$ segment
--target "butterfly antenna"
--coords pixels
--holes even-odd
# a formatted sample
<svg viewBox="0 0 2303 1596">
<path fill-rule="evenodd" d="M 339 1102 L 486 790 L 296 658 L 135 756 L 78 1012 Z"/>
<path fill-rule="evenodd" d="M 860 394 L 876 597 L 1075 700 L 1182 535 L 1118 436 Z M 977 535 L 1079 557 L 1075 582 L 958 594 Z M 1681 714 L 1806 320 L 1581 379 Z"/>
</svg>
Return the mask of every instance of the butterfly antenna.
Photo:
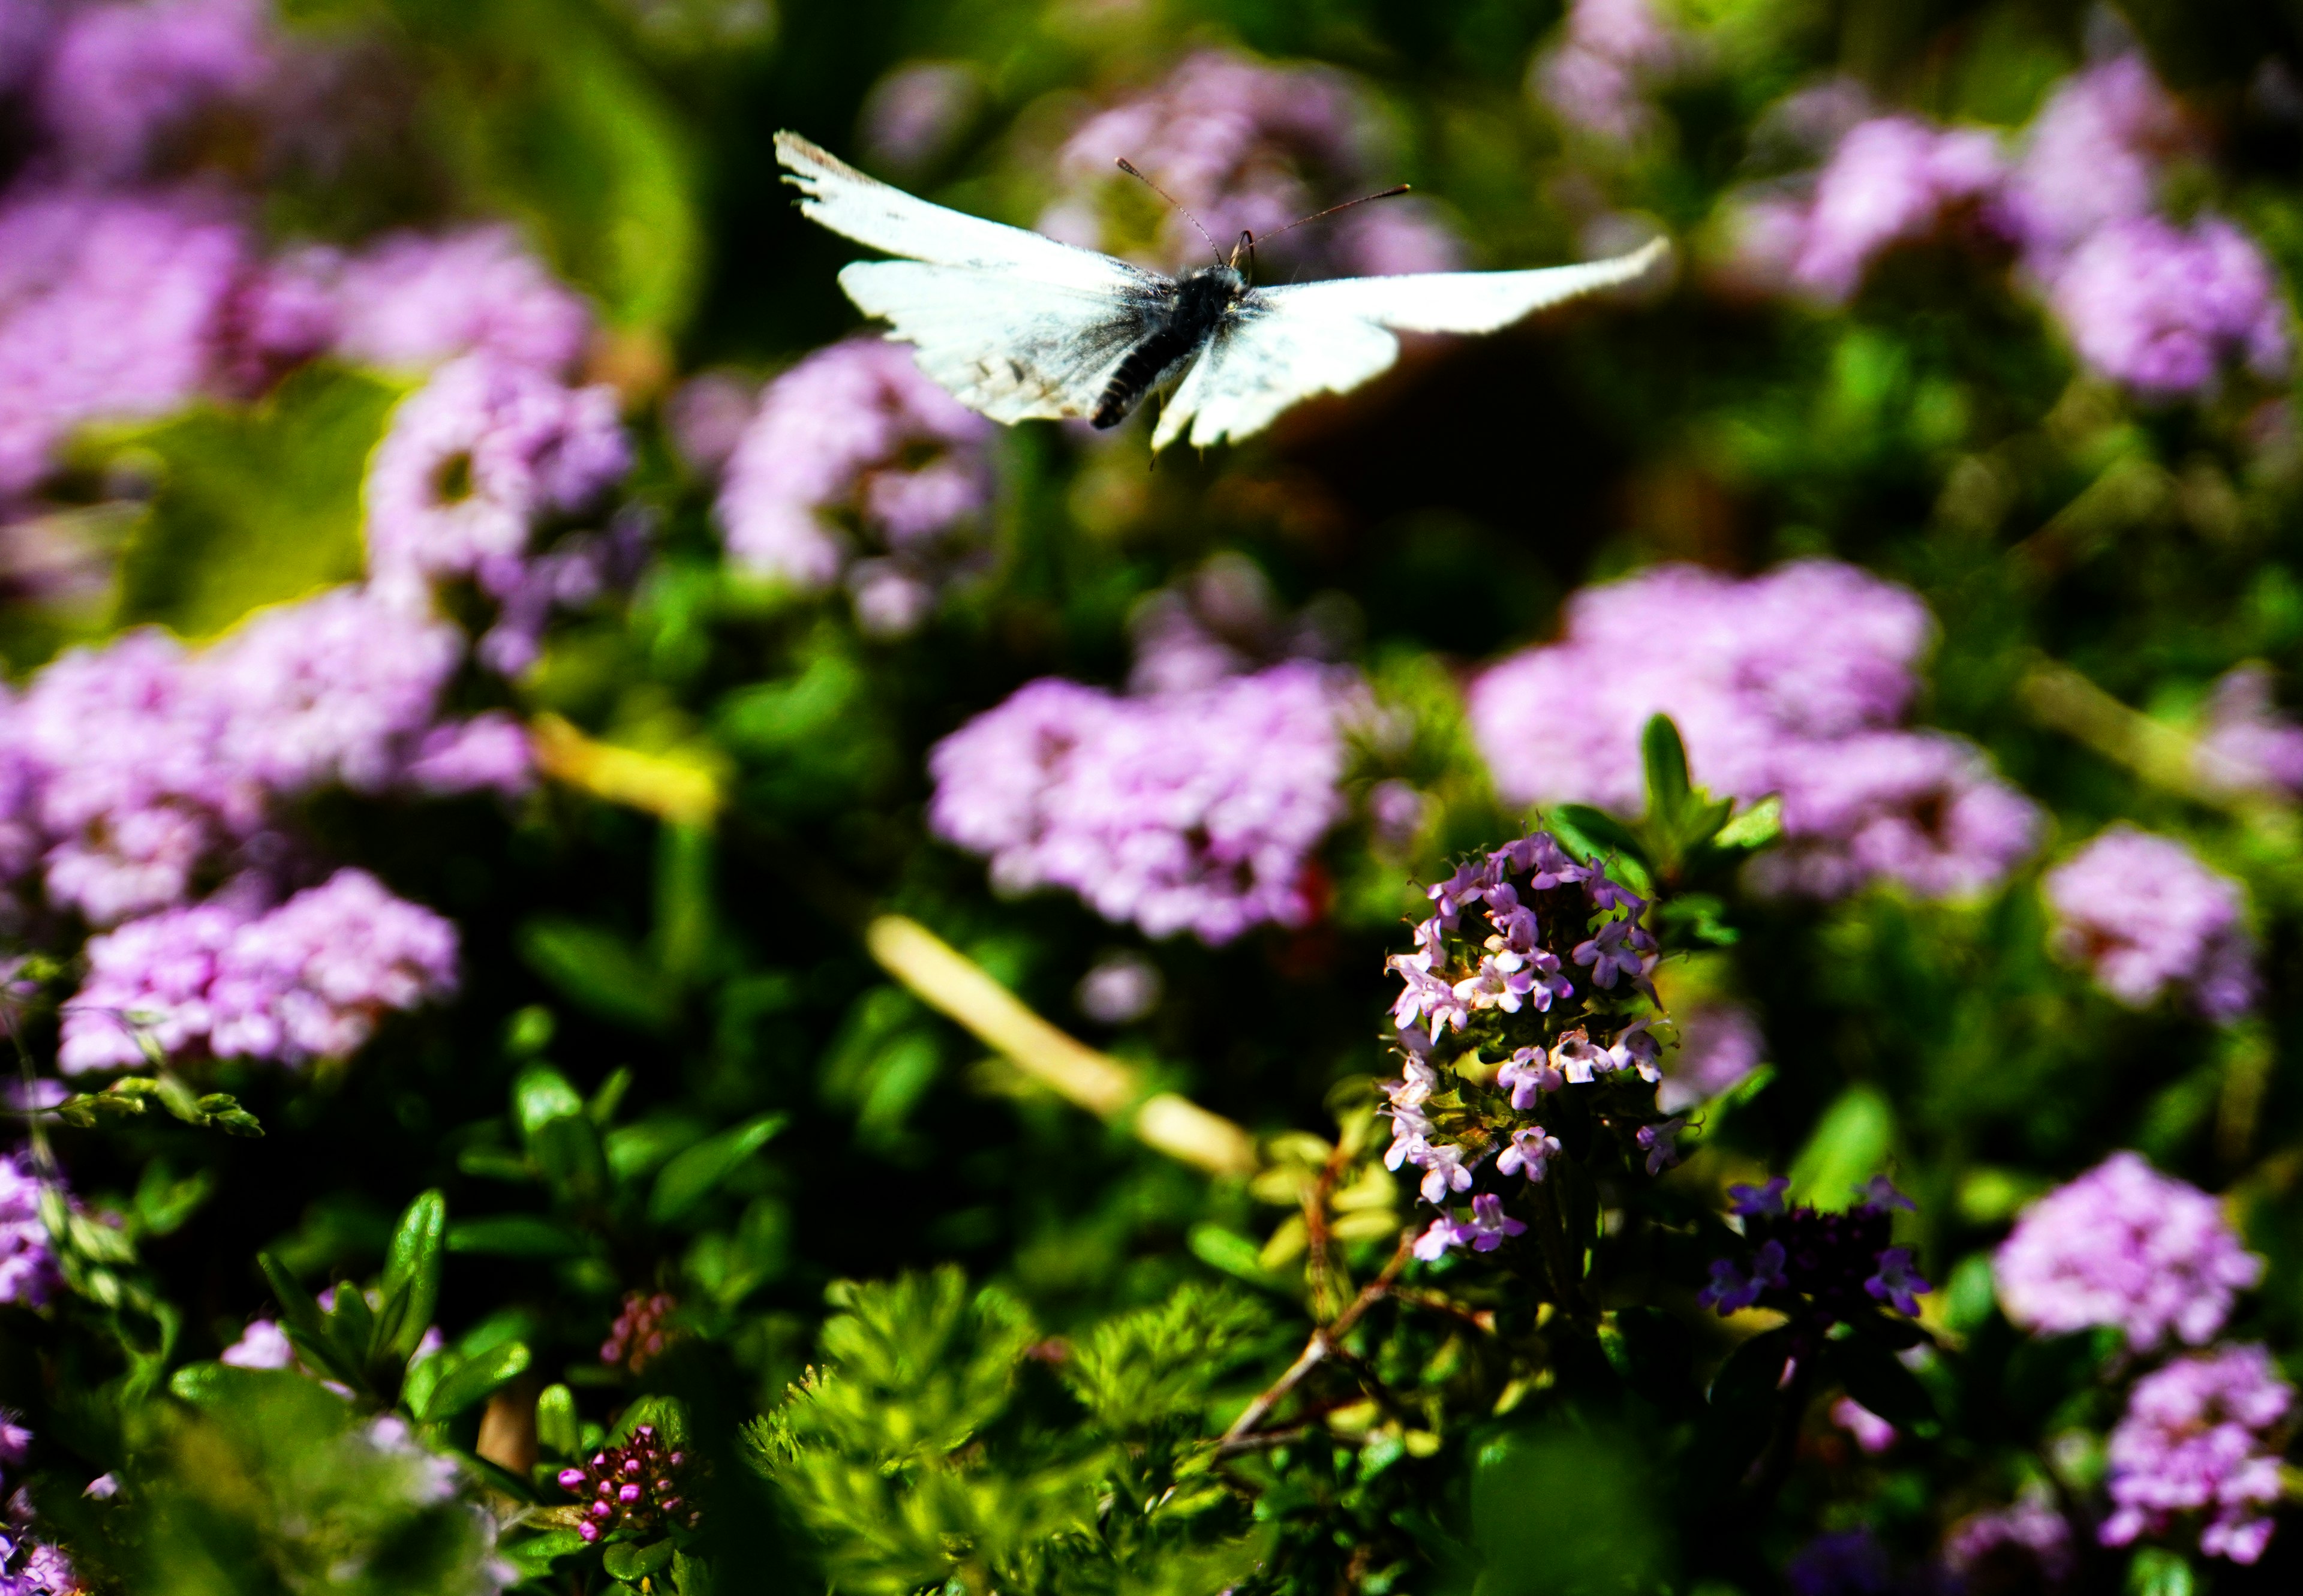
<svg viewBox="0 0 2303 1596">
<path fill-rule="evenodd" d="M 1264 241 L 1307 224 L 1321 220 L 1357 206 L 1408 193 L 1412 186 L 1404 183 L 1379 192 L 1363 196 L 1295 220 L 1279 228 L 1261 235 L 1257 241 Z"/>
<path fill-rule="evenodd" d="M 1143 182 L 1180 214 L 1184 215 L 1208 244 L 1219 265 L 1223 263 L 1223 255 L 1198 219 L 1150 177 L 1125 158 L 1118 158 L 1116 163 L 1119 170 Z"/>
</svg>

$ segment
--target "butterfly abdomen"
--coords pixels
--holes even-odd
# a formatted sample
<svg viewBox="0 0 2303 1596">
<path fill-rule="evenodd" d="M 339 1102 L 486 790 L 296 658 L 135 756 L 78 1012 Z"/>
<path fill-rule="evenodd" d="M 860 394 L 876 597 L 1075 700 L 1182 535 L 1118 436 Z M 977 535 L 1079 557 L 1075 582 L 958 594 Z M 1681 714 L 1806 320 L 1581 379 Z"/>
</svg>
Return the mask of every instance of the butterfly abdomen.
<svg viewBox="0 0 2303 1596">
<path fill-rule="evenodd" d="M 1168 312 L 1134 345 L 1114 370 L 1090 419 L 1095 427 L 1105 430 L 1121 422 L 1149 393 L 1177 372 L 1212 336 L 1243 286 L 1242 280 L 1227 268 L 1214 266 L 1180 278 Z"/>
</svg>

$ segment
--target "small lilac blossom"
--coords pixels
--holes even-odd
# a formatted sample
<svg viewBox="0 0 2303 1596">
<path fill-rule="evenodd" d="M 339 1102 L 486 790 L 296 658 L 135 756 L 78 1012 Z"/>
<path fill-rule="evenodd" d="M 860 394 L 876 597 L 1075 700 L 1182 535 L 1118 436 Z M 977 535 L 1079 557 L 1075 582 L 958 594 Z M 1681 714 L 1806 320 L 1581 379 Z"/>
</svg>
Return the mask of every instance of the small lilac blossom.
<svg viewBox="0 0 2303 1596">
<path fill-rule="evenodd" d="M 1883 1174 L 1874 1176 L 1870 1180 L 1852 1189 L 1858 1201 L 1885 1211 L 1901 1210 L 1912 1212 L 1917 1212 L 1917 1204 L 1895 1186 L 1890 1178 Z"/>
<path fill-rule="evenodd" d="M 1468 1190 L 1472 1183 L 1472 1174 L 1465 1163 L 1464 1150 L 1453 1144 L 1423 1143 L 1420 1148 L 1421 1157 L 1412 1157 L 1425 1171 L 1419 1188 L 1424 1201 L 1436 1204 L 1444 1201 L 1449 1193 Z"/>
<path fill-rule="evenodd" d="M 1560 1090 L 1566 1083 L 1566 1077 L 1551 1064 L 1542 1048 L 1531 1046 L 1519 1049 L 1497 1069 L 1497 1085 L 1510 1094 L 1511 1107 L 1522 1112 L 1535 1107 L 1542 1093 Z"/>
<path fill-rule="evenodd" d="M 1314 912 L 1303 875 L 1312 850 L 1343 814 L 1338 674 L 1294 663 L 1196 692 L 1125 699 L 1064 680 L 1035 681 L 942 741 L 931 754 L 930 827 L 942 839 L 991 857 L 993 885 L 1006 891 L 1066 886 L 1109 920 L 1132 921 L 1156 938 L 1188 929 L 1211 945 L 1228 941 L 1257 924 L 1303 925 Z M 1426 1012 L 1441 1024 L 1455 999 L 1436 994 Z"/>
<path fill-rule="evenodd" d="M 212 202 L 189 196 L 131 196 L 34 189 L 0 203 L 0 494 L 21 493 L 48 475 L 58 444 L 84 422 L 144 418 L 171 411 L 201 392 L 215 372 L 226 309 L 247 259 L 248 241 L 240 227 Z"/>
<path fill-rule="evenodd" d="M 217 901 L 130 923 L 88 943 L 88 976 L 65 1009 L 57 1062 L 66 1073 L 134 1066 L 143 1062 L 139 1034 L 169 1055 L 199 1043 L 219 1057 L 249 1056 L 291 1064 L 350 1053 L 365 1043 L 385 1010 L 414 1009 L 455 990 L 456 927 L 432 912 L 393 897 L 364 871 L 348 868 L 266 913 Z"/>
<path fill-rule="evenodd" d="M 1658 1104 L 1666 1113 L 1676 1113 L 1722 1094 L 1748 1079 L 1761 1063 L 1767 1045 L 1749 1009 L 1734 1002 L 1715 1001 L 1690 1007 L 1674 1015 L 1679 1046 L 1669 1057 L 1669 1068 L 1658 1090 Z"/>
<path fill-rule="evenodd" d="M 35 95 L 41 126 L 65 167 L 80 179 L 114 182 L 140 174 L 156 147 L 214 103 L 245 98 L 264 84 L 274 68 L 277 46 L 259 0 L 115 0 L 79 7 L 69 15 L 55 41 Z"/>
<path fill-rule="evenodd" d="M 2231 670 L 2217 681 L 2206 705 L 2193 756 L 2194 773 L 2206 784 L 2223 793 L 2290 796 L 2303 791 L 2303 725 L 2281 713 L 2275 705 L 2270 671 L 2250 664 Z"/>
<path fill-rule="evenodd" d="M 2152 215 L 2109 223 L 2077 246 L 2052 280 L 2049 302 L 2082 359 L 2096 371 L 2151 397 L 2194 394 L 2209 386 L 2227 363 L 2240 360 L 2265 380 L 2280 377 L 2289 366 L 2288 308 L 2267 260 L 2254 241 L 2221 216 L 2203 215 L 2186 231 Z"/>
<path fill-rule="evenodd" d="M 2041 1334 L 2062 1334 L 2098 1326 L 2118 1326 L 2136 1352 L 2154 1350 L 2172 1338 L 2195 1347 L 2211 1340 L 2227 1322 L 2236 1292 L 2252 1288 L 2263 1278 L 2264 1260 L 2246 1252 L 2213 1197 L 2181 1181 L 2158 1174 L 2136 1153 L 2122 1152 L 2028 1206 L 1993 1260 L 1998 1295 L 2011 1322 Z"/>
<path fill-rule="evenodd" d="M 21 1467 L 28 1458 L 34 1433 L 21 1423 L 23 1415 L 13 1409 L 0 1408 L 0 1465 L 8 1468 Z"/>
<path fill-rule="evenodd" d="M 1236 54 L 1209 50 L 1189 55 L 1152 89 L 1089 117 L 1068 137 L 1057 158 L 1065 190 L 1038 220 L 1039 230 L 1071 242 L 1101 249 L 1107 242 L 1101 199 L 1119 182 L 1114 162 L 1125 156 L 1156 182 L 1218 240 L 1276 232 L 1292 221 L 1379 186 L 1390 177 L 1367 96 L 1356 81 L 1329 68 L 1271 66 Z M 1267 277 L 1354 275 L 1446 270 L 1461 264 L 1461 248 L 1437 219 L 1413 199 L 1391 199 L 1348 211 L 1319 228 L 1297 229 L 1264 251 L 1261 269 Z M 1203 258 L 1207 246 L 1179 211 L 1167 218 L 1155 266 Z"/>
<path fill-rule="evenodd" d="M 1564 1034 L 1551 1051 L 1552 1062 L 1559 1070 L 1567 1083 L 1580 1085 L 1590 1084 L 1596 1074 L 1612 1073 L 1615 1064 L 1605 1050 L 1593 1044 L 1583 1028 L 1577 1027 Z"/>
<path fill-rule="evenodd" d="M 1829 1411 L 1832 1423 L 1850 1434 L 1860 1450 L 1868 1456 L 1879 1456 L 1891 1448 L 1899 1434 L 1895 1426 L 1849 1397 L 1843 1396 L 1833 1403 Z"/>
<path fill-rule="evenodd" d="M 1891 1247 L 1878 1254 L 1877 1272 L 1864 1282 L 1864 1289 L 1878 1301 L 1888 1304 L 1907 1316 L 1915 1316 L 1919 1312 L 1916 1296 L 1931 1292 L 1933 1287 L 1915 1271 L 1911 1250 L 1903 1247 Z"/>
<path fill-rule="evenodd" d="M 41 1181 L 26 1150 L 0 1153 L 0 1302 L 34 1308 L 44 1306 L 63 1282 L 47 1226 L 40 1212 Z"/>
<path fill-rule="evenodd" d="M 1079 1010 L 1099 1023 L 1110 1026 L 1133 1024 L 1154 1011 L 1163 995 L 1164 983 L 1158 967 L 1140 954 L 1115 953 L 1099 960 L 1080 980 L 1074 997 Z"/>
<path fill-rule="evenodd" d="M 1770 1239 L 1756 1250 L 1748 1271 L 1727 1259 L 1717 1259 L 1709 1265 L 1710 1282 L 1699 1296 L 1699 1302 L 1724 1316 L 1752 1305 L 1764 1292 L 1785 1286 L 1785 1250 L 1780 1242 Z"/>
<path fill-rule="evenodd" d="M 1514 1129 L 1506 1146 L 1498 1156 L 1497 1168 L 1501 1174 L 1523 1173 L 1530 1183 L 1540 1183 L 1546 1178 L 1548 1160 L 1561 1153 L 1561 1144 L 1557 1138 L 1547 1134 L 1543 1127 L 1538 1125 Z"/>
<path fill-rule="evenodd" d="M 1985 1568 L 1999 1568 L 2010 1562 L 2029 1565 L 2047 1587 L 2060 1585 L 2070 1575 L 2074 1562 L 2069 1520 L 2056 1508 L 2051 1490 L 2027 1490 L 2007 1507 L 1971 1515 L 1955 1524 L 1945 1538 L 1942 1560 L 1953 1575 L 1965 1581 Z"/>
<path fill-rule="evenodd" d="M 1886 116 L 1862 122 L 1846 133 L 1820 174 L 1805 219 L 1804 240 L 1789 269 L 1793 281 L 1832 300 L 1844 300 L 1854 291 L 1869 263 L 1890 245 L 1929 232 L 1951 207 L 1975 202 L 1994 190 L 2003 175 L 2003 162 L 1992 136 L 1978 130 L 1939 130 L 1910 116 Z"/>
<path fill-rule="evenodd" d="M 1627 143 L 1654 127 L 1658 117 L 1649 96 L 1681 70 L 1691 55 L 1690 42 L 1665 21 L 1651 0 L 1573 0 L 1558 46 L 1539 55 L 1529 72 L 1528 89 L 1570 126 L 1614 143 Z"/>
<path fill-rule="evenodd" d="M 1780 1216 L 1786 1212 L 1785 1195 L 1789 1184 L 1788 1177 L 1776 1176 L 1760 1186 L 1736 1183 L 1728 1187 L 1731 1212 L 1739 1216 L 1750 1217 Z"/>
<path fill-rule="evenodd" d="M 1389 779 L 1374 784 L 1363 802 L 1375 839 L 1386 848 L 1401 850 L 1411 845 L 1421 832 L 1432 806 L 1425 795 L 1409 782 Z"/>
<path fill-rule="evenodd" d="M 2054 917 L 2052 944 L 2061 955 L 2086 967 L 2102 989 L 2129 1007 L 2146 1008 L 2171 992 L 2181 992 L 2208 1018 L 2228 1024 L 2253 1008 L 2258 990 L 2253 940 L 2246 926 L 2244 894 L 2239 883 L 2210 869 L 2181 843 L 2122 824 L 2113 825 L 2045 877 L 2042 888 Z"/>
<path fill-rule="evenodd" d="M 1653 1177 L 1679 1161 L 1680 1154 L 1676 1144 L 1676 1137 L 1684 1132 L 1687 1123 L 1683 1116 L 1641 1127 L 1634 1136 L 1635 1144 L 1645 1153 L 1645 1172 Z"/>
<path fill-rule="evenodd" d="M 401 773 L 401 780 L 418 791 L 434 796 L 488 790 L 505 798 L 521 797 L 536 786 L 535 754 L 526 728 L 502 711 L 486 711 L 466 720 L 435 723 L 418 739 Z"/>
<path fill-rule="evenodd" d="M 476 355 L 449 363 L 398 408 L 371 463 L 366 486 L 369 569 L 373 585 L 389 601 L 415 606 L 436 581 L 468 577 L 499 598 L 520 587 L 533 536 L 542 519 L 584 510 L 628 471 L 632 460 L 612 388 L 569 389 L 531 368 Z"/>
<path fill-rule="evenodd" d="M 2293 1405 L 2293 1389 L 2280 1375 L 2265 1347 L 2250 1344 L 2182 1358 L 2138 1380 L 2130 1395 L 2127 1411 L 2110 1438 L 2108 1489 L 2114 1510 L 2098 1532 L 2105 1545 L 2127 1545 L 2143 1535 L 2165 1533 L 2180 1516 L 2203 1515 L 2199 1542 L 2201 1553 L 2248 1566 L 2259 1560 L 2275 1527 L 2272 1513 L 2282 1498 L 2281 1459 L 2283 1425 Z"/>
<path fill-rule="evenodd" d="M 316 262 L 312 274 L 328 282 L 336 317 L 332 347 L 343 359 L 390 369 L 424 369 L 473 353 L 548 375 L 565 373 L 576 363 L 591 338 L 592 311 L 581 298 L 558 282 L 509 227 L 485 224 L 435 237 L 407 232 L 386 235 L 351 257 Z"/>
<path fill-rule="evenodd" d="M 289 1369 L 296 1361 L 295 1352 L 281 1325 L 275 1321 L 261 1318 L 249 1322 L 240 1338 L 220 1354 L 218 1361 L 229 1366 L 264 1370 Z"/>
<path fill-rule="evenodd" d="M 1523 1233 L 1527 1228 L 1524 1223 L 1504 1213 L 1500 1195 L 1482 1192 L 1472 1198 L 1469 1219 L 1465 1225 L 1473 1250 L 1483 1253 L 1494 1251 L 1506 1239 Z"/>
<path fill-rule="evenodd" d="M 910 62 L 890 72 L 866 95 L 861 116 L 864 149 L 873 163 L 899 171 L 915 171 L 943 156 L 976 113 L 983 98 L 983 86 L 978 72 L 962 62 Z"/>
<path fill-rule="evenodd" d="M 1619 977 L 1634 986 L 1645 984 L 1648 955 L 1654 950 L 1654 940 L 1630 919 L 1618 919 L 1607 922 L 1591 938 L 1575 946 L 1573 956 L 1575 963 L 1590 968 L 1593 982 L 1602 989 L 1612 988 Z"/>
<path fill-rule="evenodd" d="M 1430 1223 L 1413 1246 L 1413 1256 L 1425 1262 L 1434 1262 L 1471 1237 L 1472 1230 L 1443 1212 Z"/>
<path fill-rule="evenodd" d="M 456 628 L 384 603 L 362 587 L 345 587 L 260 612 L 201 656 L 197 668 L 223 706 L 217 753 L 227 767 L 277 794 L 298 794 L 328 784 L 374 792 L 399 774 L 405 744 L 432 725 L 443 689 L 462 658 L 463 642 Z"/>
<path fill-rule="evenodd" d="M 731 557 L 740 567 L 808 592 L 831 587 L 860 553 L 877 553 L 892 562 L 884 575 L 925 584 L 944 566 L 960 564 L 974 545 L 992 492 L 991 424 L 961 406 L 920 370 L 909 348 L 865 336 L 819 350 L 767 385 L 755 415 L 730 453 L 715 511 Z"/>
<path fill-rule="evenodd" d="M 2159 173 L 2165 157 L 2189 143 L 2179 110 L 2139 55 L 2125 55 L 2094 66 L 2064 81 L 2034 118 L 2004 190 L 2004 212 L 2037 269 L 2050 277 L 2063 257 L 2105 225 L 2148 215 L 2155 207 Z"/>
</svg>

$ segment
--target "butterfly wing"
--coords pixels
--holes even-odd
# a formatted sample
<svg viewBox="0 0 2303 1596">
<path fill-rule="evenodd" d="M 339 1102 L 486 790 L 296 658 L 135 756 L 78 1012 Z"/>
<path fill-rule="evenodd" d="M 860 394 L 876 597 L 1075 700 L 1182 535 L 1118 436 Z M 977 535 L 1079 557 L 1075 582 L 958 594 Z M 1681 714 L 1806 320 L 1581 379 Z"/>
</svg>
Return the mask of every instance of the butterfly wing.
<svg viewBox="0 0 2303 1596">
<path fill-rule="evenodd" d="M 802 213 L 834 232 L 907 260 L 852 264 L 839 279 L 859 309 L 891 323 L 891 337 L 915 345 L 922 369 L 964 403 L 1000 422 L 1091 415 L 1113 368 L 1176 291 L 1171 280 L 1113 258 L 926 202 L 859 173 L 796 134 L 780 131 L 774 143 L 789 182 L 800 190 Z"/>
<path fill-rule="evenodd" d="M 908 261 L 854 263 L 839 273 L 839 283 L 860 309 L 891 324 L 891 337 L 913 344 L 920 368 L 965 405 L 997 421 L 1074 418 L 1092 415 L 1113 372 L 1148 325 L 1144 300 L 1035 281 L 996 270 Z"/>
<path fill-rule="evenodd" d="M 1153 436 L 1155 451 L 1185 435 L 1195 448 L 1252 435 L 1294 404 L 1319 393 L 1347 392 L 1388 369 L 1398 353 L 1391 331 L 1477 334 L 1497 331 L 1542 308 L 1640 277 L 1667 250 L 1666 241 L 1658 240 L 1638 251 L 1605 261 L 1516 272 L 1429 274 L 1343 279 L 1259 289 L 1220 333 L 1174 394 Z"/>
</svg>

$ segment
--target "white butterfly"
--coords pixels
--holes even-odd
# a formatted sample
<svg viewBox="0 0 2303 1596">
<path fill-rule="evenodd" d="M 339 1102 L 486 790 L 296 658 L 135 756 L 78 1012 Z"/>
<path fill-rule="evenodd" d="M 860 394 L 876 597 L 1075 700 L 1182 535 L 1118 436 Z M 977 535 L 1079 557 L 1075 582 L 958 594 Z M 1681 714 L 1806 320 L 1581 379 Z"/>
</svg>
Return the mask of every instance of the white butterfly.
<svg viewBox="0 0 2303 1596">
<path fill-rule="evenodd" d="M 1214 264 L 1170 278 L 1119 259 L 929 203 L 856 172 L 796 133 L 777 133 L 775 148 L 807 215 L 833 232 L 906 259 L 848 264 L 838 281 L 862 311 L 891 323 L 890 337 L 915 344 L 920 367 L 966 405 L 998 421 L 1088 418 L 1100 428 L 1118 425 L 1147 393 L 1182 375 L 1152 439 L 1155 452 L 1185 435 L 1198 448 L 1259 433 L 1290 406 L 1320 393 L 1347 393 L 1390 367 L 1399 350 L 1393 331 L 1474 334 L 1497 331 L 1544 307 L 1641 276 L 1668 249 L 1663 239 L 1615 259 L 1535 270 L 1393 275 L 1255 288 L 1232 265 Z"/>
</svg>

